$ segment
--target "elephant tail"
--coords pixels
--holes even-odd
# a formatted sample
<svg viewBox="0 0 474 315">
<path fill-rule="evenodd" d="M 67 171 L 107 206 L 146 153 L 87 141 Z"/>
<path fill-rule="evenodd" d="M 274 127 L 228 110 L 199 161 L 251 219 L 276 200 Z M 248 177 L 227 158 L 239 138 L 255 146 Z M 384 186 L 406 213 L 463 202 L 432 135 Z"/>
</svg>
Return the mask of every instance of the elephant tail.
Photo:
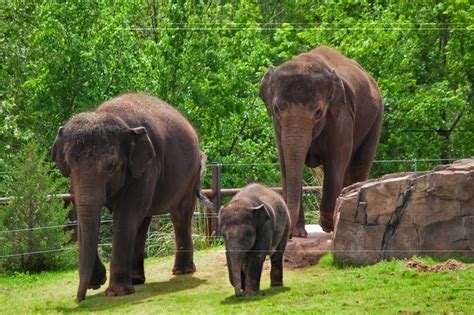
<svg viewBox="0 0 474 315">
<path fill-rule="evenodd" d="M 202 191 L 203 190 L 199 189 L 198 190 L 196 194 L 198 199 L 203 206 L 207 208 L 213 208 L 213 204 Z"/>
<path fill-rule="evenodd" d="M 200 186 L 200 182 L 203 178 L 205 174 L 205 169 L 207 160 L 207 156 L 204 152 L 200 151 L 200 180 L 196 191 L 196 195 L 198 199 L 203 206 L 207 208 L 212 208 L 213 204 L 202 191 Z"/>
</svg>

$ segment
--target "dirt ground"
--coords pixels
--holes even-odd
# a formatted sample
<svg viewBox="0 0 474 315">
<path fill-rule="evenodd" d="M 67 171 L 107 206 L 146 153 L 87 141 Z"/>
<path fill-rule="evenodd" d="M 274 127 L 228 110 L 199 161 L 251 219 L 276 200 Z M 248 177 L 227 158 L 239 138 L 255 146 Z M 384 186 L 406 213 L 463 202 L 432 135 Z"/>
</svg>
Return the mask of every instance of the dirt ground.
<svg viewBox="0 0 474 315">
<path fill-rule="evenodd" d="M 450 259 L 445 262 L 434 266 L 429 266 L 421 262 L 417 261 L 409 261 L 406 265 L 407 269 L 415 269 L 422 272 L 437 272 L 452 271 L 456 271 L 464 269 L 466 265 L 453 259 Z"/>
<path fill-rule="evenodd" d="M 308 233 L 308 238 L 293 238 L 288 241 L 284 257 L 284 267 L 289 269 L 302 268 L 307 266 L 316 264 L 321 256 L 332 250 L 332 233 L 327 233 L 323 232 L 319 225 L 306 225 L 306 229 Z"/>
</svg>

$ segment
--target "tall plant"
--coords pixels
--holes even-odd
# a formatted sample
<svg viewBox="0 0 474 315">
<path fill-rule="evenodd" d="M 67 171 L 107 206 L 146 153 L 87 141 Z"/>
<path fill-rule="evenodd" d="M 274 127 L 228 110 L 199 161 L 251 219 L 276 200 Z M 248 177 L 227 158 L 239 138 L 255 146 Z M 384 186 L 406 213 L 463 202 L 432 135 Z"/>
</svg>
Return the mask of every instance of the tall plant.
<svg viewBox="0 0 474 315">
<path fill-rule="evenodd" d="M 49 169 L 43 158 L 38 152 L 38 145 L 30 142 L 17 154 L 11 162 L 8 174 L 2 184 L 2 190 L 12 197 L 10 203 L 0 207 L 0 242 L 2 246 L 0 252 L 0 263 L 3 271 L 36 272 L 46 270 L 59 269 L 70 262 L 71 252 L 64 252 L 61 247 L 71 238 L 62 227 L 66 219 L 66 211 L 63 207 L 61 200 L 52 196 L 56 190 L 57 184 L 48 173 Z"/>
</svg>

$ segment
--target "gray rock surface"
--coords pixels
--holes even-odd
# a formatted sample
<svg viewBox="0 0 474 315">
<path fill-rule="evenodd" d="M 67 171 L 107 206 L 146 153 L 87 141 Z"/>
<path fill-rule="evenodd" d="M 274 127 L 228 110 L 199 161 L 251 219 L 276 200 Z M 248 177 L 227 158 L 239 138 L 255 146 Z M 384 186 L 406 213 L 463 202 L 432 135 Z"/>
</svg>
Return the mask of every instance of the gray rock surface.
<svg viewBox="0 0 474 315">
<path fill-rule="evenodd" d="M 456 253 L 466 256 L 474 257 L 474 158 L 456 161 L 452 164 L 439 166 L 428 172 L 390 174 L 379 179 L 355 184 L 344 189 L 337 201 L 336 208 L 336 226 L 334 234 L 333 247 L 334 255 L 339 259 L 361 264 L 372 263 L 385 259 L 396 258 L 406 258 L 416 255 L 435 255 L 444 256 Z"/>
</svg>

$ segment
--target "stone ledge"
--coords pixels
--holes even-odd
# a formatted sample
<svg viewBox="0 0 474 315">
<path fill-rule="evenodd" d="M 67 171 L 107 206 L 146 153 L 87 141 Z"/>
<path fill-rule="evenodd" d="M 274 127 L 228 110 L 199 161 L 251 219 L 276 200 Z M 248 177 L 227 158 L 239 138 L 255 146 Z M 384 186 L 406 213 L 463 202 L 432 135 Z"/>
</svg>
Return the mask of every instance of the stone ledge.
<svg viewBox="0 0 474 315">
<path fill-rule="evenodd" d="M 307 266 L 314 265 L 318 262 L 320 257 L 326 253 L 332 251 L 332 237 L 333 233 L 324 233 L 319 225 L 306 225 L 306 230 L 308 233 L 308 238 L 299 238 L 295 237 L 289 240 L 288 241 L 284 257 L 284 267 L 292 269 L 298 268 L 302 268 Z"/>
</svg>

